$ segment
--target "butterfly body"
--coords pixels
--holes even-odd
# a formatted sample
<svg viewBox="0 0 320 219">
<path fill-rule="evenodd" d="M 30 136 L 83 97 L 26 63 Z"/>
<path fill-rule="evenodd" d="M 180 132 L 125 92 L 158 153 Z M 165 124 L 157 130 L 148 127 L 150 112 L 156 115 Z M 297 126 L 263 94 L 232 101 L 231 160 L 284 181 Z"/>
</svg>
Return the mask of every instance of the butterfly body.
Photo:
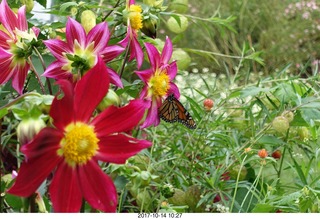
<svg viewBox="0 0 320 219">
<path fill-rule="evenodd" d="M 191 129 L 192 129 L 196 128 L 196 124 L 195 122 L 189 113 L 179 101 L 175 98 L 173 94 L 170 94 L 163 103 L 159 109 L 159 114 L 160 118 L 167 122 L 173 123 L 174 122 L 178 122 L 182 124 Z"/>
</svg>

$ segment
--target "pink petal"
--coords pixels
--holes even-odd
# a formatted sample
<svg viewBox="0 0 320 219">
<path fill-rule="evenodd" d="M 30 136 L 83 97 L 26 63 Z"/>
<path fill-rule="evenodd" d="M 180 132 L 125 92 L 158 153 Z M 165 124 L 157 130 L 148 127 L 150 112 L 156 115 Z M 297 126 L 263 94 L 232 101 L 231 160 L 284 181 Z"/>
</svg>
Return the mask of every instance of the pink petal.
<svg viewBox="0 0 320 219">
<path fill-rule="evenodd" d="M 90 118 L 93 112 L 97 106 L 105 96 L 107 94 L 109 87 L 109 77 L 107 69 L 104 63 L 101 58 L 98 58 L 97 64 L 84 75 L 80 81 L 76 84 L 75 89 L 75 100 L 74 104 L 76 115 L 77 121 L 87 122 Z"/>
<path fill-rule="evenodd" d="M 62 69 L 62 67 L 67 63 L 58 60 L 56 61 L 55 61 L 48 66 L 46 70 L 42 75 L 42 76 L 50 78 L 53 78 L 57 80 L 62 79 L 66 79 L 71 80 L 73 76 L 71 72 Z"/>
<path fill-rule="evenodd" d="M 53 179 L 50 186 L 49 191 L 53 207 L 54 212 L 79 212 L 82 204 L 82 194 L 76 169 L 69 166 L 65 162 L 61 162 L 55 171 Z"/>
<path fill-rule="evenodd" d="M 159 125 L 160 121 L 160 119 L 158 113 L 158 109 L 160 106 L 157 102 L 159 101 L 154 100 L 151 102 L 151 106 L 148 110 L 148 112 L 146 118 L 144 122 L 141 126 L 141 128 L 146 128 L 152 125 L 156 126 Z"/>
<path fill-rule="evenodd" d="M 24 197 L 28 197 L 38 189 L 41 184 L 48 176 L 54 169 L 61 160 L 62 158 L 57 155 L 55 146 L 50 148 L 51 149 L 47 149 L 46 153 L 41 154 L 41 156 L 37 156 L 22 163 L 15 182 L 12 187 L 8 191 L 8 193 L 15 195 Z"/>
<path fill-rule="evenodd" d="M 117 86 L 118 87 L 123 88 L 123 84 L 119 75 L 112 69 L 108 67 L 107 68 L 109 75 L 110 79 L 110 83 L 111 83 Z"/>
<path fill-rule="evenodd" d="M 125 49 L 121 47 L 116 45 L 111 45 L 113 46 L 108 46 L 103 49 L 104 50 L 100 52 L 100 54 L 102 57 L 104 62 L 106 62 L 106 63 L 112 60 L 120 55 Z"/>
<path fill-rule="evenodd" d="M 174 94 L 175 98 L 179 99 L 180 98 L 180 94 L 179 89 L 175 83 L 171 82 L 170 83 L 170 87 L 167 93 L 168 95 L 173 94 Z"/>
<path fill-rule="evenodd" d="M 40 32 L 40 29 L 34 26 L 30 29 L 32 29 L 36 36 L 37 38 Z"/>
<path fill-rule="evenodd" d="M 58 150 L 60 142 L 63 137 L 63 133 L 60 131 L 56 129 L 48 127 L 46 127 L 39 132 L 32 141 L 22 147 L 21 150 L 26 157 L 25 161 L 31 160 L 40 156 L 42 156 L 47 153 L 50 153 L 50 151 Z"/>
<path fill-rule="evenodd" d="M 172 43 L 169 37 L 166 37 L 166 41 L 162 51 L 161 57 L 162 63 L 166 64 L 170 61 L 172 54 L 173 50 Z"/>
<path fill-rule="evenodd" d="M 5 49 L 4 51 L 0 46 L 0 69 L 2 69 L 2 71 L 0 75 L 0 84 L 4 84 L 4 83 L 8 82 L 8 80 L 12 77 L 13 73 L 11 65 L 11 60 L 12 54 L 8 53 Z"/>
<path fill-rule="evenodd" d="M 86 42 L 86 45 L 88 45 L 92 42 L 94 42 L 94 51 L 97 55 L 98 54 L 106 47 L 110 37 L 109 32 L 108 26 L 106 22 L 103 22 L 93 27 L 88 34 Z"/>
<path fill-rule="evenodd" d="M 23 66 L 23 64 L 18 65 L 17 64 L 13 70 L 12 87 L 20 94 L 22 94 L 24 85 L 30 65 L 26 62 Z"/>
<path fill-rule="evenodd" d="M 135 4 L 135 0 L 129 0 L 129 5 Z"/>
<path fill-rule="evenodd" d="M 52 39 L 50 40 L 45 40 L 44 43 L 49 50 L 55 58 L 59 59 L 57 60 L 65 61 L 67 60 L 65 56 L 62 54 L 67 53 L 73 53 L 73 51 L 72 51 L 68 48 L 68 44 L 66 42 L 56 39 Z"/>
<path fill-rule="evenodd" d="M 131 129 L 137 125 L 142 118 L 144 114 L 145 110 L 148 105 L 148 101 L 138 100 L 134 100 L 124 107 L 118 108 L 114 106 L 111 106 L 104 111 L 95 118 L 94 119 L 91 124 L 95 126 L 95 130 L 97 134 L 98 138 L 102 136 L 114 133 L 121 132 L 125 132 Z"/>
<path fill-rule="evenodd" d="M 61 86 L 60 87 L 63 91 L 64 95 L 62 98 L 58 95 L 55 97 L 52 103 L 50 110 L 50 115 L 53 119 L 53 123 L 56 128 L 62 130 L 64 129 L 66 125 L 70 124 L 73 121 L 75 121 L 74 105 L 74 92 L 72 83 L 68 80 L 61 79 L 55 83 Z"/>
<path fill-rule="evenodd" d="M 79 23 L 75 20 L 69 17 L 66 26 L 66 34 L 67 42 L 69 46 L 70 49 L 73 49 L 74 43 L 76 39 L 80 45 L 84 48 L 86 45 L 86 34 L 84 29 L 80 23 Z"/>
<path fill-rule="evenodd" d="M 18 21 L 16 16 L 9 6 L 8 5 L 6 0 L 2 0 L 2 1 L 0 4 L 0 12 L 1 10 L 0 17 L 0 22 L 8 31 L 11 35 L 11 36 L 15 36 L 14 32 L 13 32 L 18 25 Z"/>
<path fill-rule="evenodd" d="M 101 170 L 96 162 L 91 160 L 85 165 L 79 166 L 78 171 L 79 182 L 85 199 L 93 208 L 106 212 L 116 212 L 117 204 L 117 192 L 112 180 L 103 172 Z"/>
<path fill-rule="evenodd" d="M 28 26 L 26 18 L 26 7 L 24 4 L 23 6 L 19 8 L 17 15 L 18 26 L 17 27 L 18 29 L 24 31 L 28 29 Z"/>
<path fill-rule="evenodd" d="M 155 46 L 149 43 L 145 43 L 145 47 L 148 55 L 149 60 L 153 70 L 157 69 L 160 65 L 160 55 L 158 51 Z"/>
<path fill-rule="evenodd" d="M 131 49 L 131 53 L 130 58 L 129 60 L 133 58 L 134 57 L 136 58 L 138 70 L 140 68 L 143 62 L 144 58 L 143 52 L 141 47 L 136 37 L 133 37 L 131 43 L 130 47 Z"/>
<path fill-rule="evenodd" d="M 2 49 L 9 50 L 10 48 L 9 44 L 8 44 L 7 40 L 11 40 L 10 36 L 6 33 L 0 30 L 0 48 Z"/>
<path fill-rule="evenodd" d="M 96 156 L 95 157 L 99 160 L 112 163 L 123 164 L 129 158 L 140 152 L 142 150 L 151 146 L 152 144 L 151 142 L 144 140 L 139 140 L 131 137 L 124 134 L 114 134 L 116 135 L 105 136 L 100 138 L 99 146 L 99 150 Z"/>
<path fill-rule="evenodd" d="M 147 83 L 152 76 L 154 75 L 154 71 L 151 69 L 146 69 L 148 70 L 139 71 L 135 71 L 135 72 L 144 83 Z"/>
<path fill-rule="evenodd" d="M 174 62 L 173 62 L 168 66 L 166 70 L 167 70 L 167 73 L 170 79 L 170 81 L 174 80 L 174 79 L 176 76 L 178 70 L 177 65 L 175 60 Z"/>
</svg>

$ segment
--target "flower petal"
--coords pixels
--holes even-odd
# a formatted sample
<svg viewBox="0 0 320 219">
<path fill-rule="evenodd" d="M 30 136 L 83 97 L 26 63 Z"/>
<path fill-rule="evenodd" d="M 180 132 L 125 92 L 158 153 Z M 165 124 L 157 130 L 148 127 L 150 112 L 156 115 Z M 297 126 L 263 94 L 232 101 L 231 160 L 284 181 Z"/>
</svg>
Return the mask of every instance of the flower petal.
<svg viewBox="0 0 320 219">
<path fill-rule="evenodd" d="M 16 15 L 14 13 L 8 5 L 6 0 L 2 0 L 2 1 L 0 4 L 0 12 L 1 10 L 0 17 L 0 22 L 11 35 L 12 36 L 14 36 L 15 35 L 13 31 L 14 31 L 17 26 L 18 28 L 18 23 Z"/>
<path fill-rule="evenodd" d="M 73 76 L 69 71 L 63 70 L 63 66 L 67 63 L 62 62 L 58 60 L 55 61 L 49 65 L 45 72 L 42 75 L 42 76 L 50 78 L 53 78 L 57 80 L 62 79 L 67 79 L 71 81 L 71 80 Z"/>
<path fill-rule="evenodd" d="M 178 70 L 177 65 L 175 60 L 174 62 L 173 62 L 168 66 L 167 67 L 167 73 L 170 79 L 171 82 L 176 76 Z"/>
<path fill-rule="evenodd" d="M 72 53 L 72 51 L 68 48 L 68 44 L 66 42 L 56 39 L 49 39 L 51 40 L 47 40 L 43 41 L 46 46 L 52 54 L 53 56 L 59 60 L 65 60 L 66 62 L 66 57 L 62 54 L 67 53 Z"/>
<path fill-rule="evenodd" d="M 17 64 L 13 70 L 12 87 L 20 94 L 22 94 L 24 85 L 30 65 L 26 62 L 23 66 L 23 64 L 18 65 Z"/>
<path fill-rule="evenodd" d="M 117 192 L 113 182 L 99 167 L 97 163 L 93 160 L 89 160 L 86 165 L 81 166 L 78 168 L 79 180 L 83 195 L 85 199 L 93 208 L 107 212 L 116 212 L 117 202 Z"/>
<path fill-rule="evenodd" d="M 107 23 L 105 22 L 103 22 L 93 27 L 88 34 L 86 42 L 86 45 L 91 44 L 89 43 L 94 42 L 94 51 L 97 55 L 98 54 L 106 47 L 110 37 L 110 35 Z"/>
<path fill-rule="evenodd" d="M 158 51 L 155 46 L 149 43 L 145 43 L 145 47 L 148 55 L 149 60 L 153 70 L 157 69 L 160 65 L 160 55 Z"/>
<path fill-rule="evenodd" d="M 7 52 L 8 51 L 4 50 L 0 47 L 0 68 L 2 71 L 0 75 L 0 84 L 4 84 L 5 83 L 12 77 L 13 73 L 12 69 L 11 68 L 11 58 L 12 54 Z"/>
<path fill-rule="evenodd" d="M 99 160 L 112 163 L 123 164 L 129 158 L 140 152 L 142 150 L 151 146 L 152 144 L 151 142 L 144 140 L 139 140 L 123 134 L 118 134 L 114 135 L 106 136 L 100 138 L 99 146 L 99 150 L 96 156 L 95 157 Z"/>
<path fill-rule="evenodd" d="M 23 6 L 19 8 L 17 15 L 18 26 L 17 27 L 18 29 L 24 31 L 28 29 L 28 26 L 26 18 L 26 7 L 24 4 Z"/>
<path fill-rule="evenodd" d="M 139 71 L 135 71 L 135 72 L 144 83 L 147 83 L 151 77 L 152 75 L 153 77 L 154 71 L 151 69 L 146 69 L 148 70 Z"/>
<path fill-rule="evenodd" d="M 175 98 L 178 99 L 180 98 L 180 94 L 179 89 L 175 83 L 171 82 L 170 83 L 170 87 L 167 93 L 168 95 L 170 94 L 174 94 Z"/>
<path fill-rule="evenodd" d="M 107 68 L 110 78 L 110 83 L 111 83 L 121 88 L 123 88 L 123 84 L 119 75 L 112 69 L 108 67 Z"/>
<path fill-rule="evenodd" d="M 97 64 L 84 75 L 80 81 L 76 84 L 75 89 L 75 100 L 74 104 L 76 115 L 77 121 L 87 122 L 90 118 L 93 112 L 96 107 L 107 93 L 109 88 L 109 75 L 106 67 L 102 59 L 98 58 Z"/>
<path fill-rule="evenodd" d="M 167 64 L 170 60 L 172 55 L 173 49 L 172 43 L 169 37 L 166 37 L 166 41 L 162 51 L 161 58 L 162 63 Z"/>
<path fill-rule="evenodd" d="M 96 134 L 98 138 L 102 136 L 107 135 L 112 133 L 123 132 L 130 130 L 138 124 L 142 118 L 144 114 L 145 110 L 148 105 L 148 101 L 138 100 L 133 100 L 127 105 L 123 107 L 119 108 L 112 106 L 109 107 L 95 118 L 94 119 L 91 124 L 94 125 Z"/>
<path fill-rule="evenodd" d="M 84 48 L 86 43 L 86 34 L 84 29 L 80 23 L 79 23 L 75 20 L 69 17 L 66 26 L 66 34 L 67 42 L 69 46 L 69 47 L 72 51 L 74 44 L 75 40 L 77 40 L 80 45 Z"/>
<path fill-rule="evenodd" d="M 44 136 L 48 136 L 47 130 L 40 135 L 43 135 L 24 147 L 30 147 L 34 149 L 39 148 L 43 150 L 36 154 L 36 151 L 31 152 L 33 156 L 31 156 L 21 164 L 21 167 L 18 173 L 18 175 L 14 184 L 8 191 L 8 193 L 13 194 L 18 196 L 27 197 L 31 195 L 32 193 L 36 191 L 41 184 L 55 167 L 60 162 L 62 158 L 57 155 L 57 145 L 54 144 L 48 145 L 38 141 L 41 139 L 45 139 Z M 29 150 L 28 148 L 24 150 Z"/>
<path fill-rule="evenodd" d="M 56 84 L 60 85 L 60 87 L 63 91 L 64 95 L 61 99 L 58 94 L 54 99 L 51 106 L 50 111 L 50 115 L 53 119 L 53 123 L 56 128 L 62 130 L 72 121 L 75 121 L 75 116 L 73 102 L 74 104 L 74 93 L 73 86 L 71 82 L 67 80 L 62 79 L 56 82 Z"/>
<path fill-rule="evenodd" d="M 122 47 L 115 45 L 111 45 L 113 46 L 108 46 L 103 49 L 104 50 L 100 52 L 100 54 L 102 57 L 104 62 L 106 62 L 106 63 L 112 60 L 120 55 L 125 49 Z"/>
<path fill-rule="evenodd" d="M 140 68 L 143 62 L 144 58 L 143 52 L 141 46 L 136 37 L 133 37 L 130 45 L 131 53 L 130 58 L 129 60 L 134 58 L 135 56 L 137 63 L 138 70 Z"/>
<path fill-rule="evenodd" d="M 79 212 L 82 204 L 82 194 L 78 180 L 79 180 L 76 169 L 69 166 L 64 162 L 61 162 L 55 171 L 53 179 L 50 186 L 49 191 L 53 207 L 54 212 Z"/>
<path fill-rule="evenodd" d="M 10 37 L 7 33 L 6 33 L 0 30 L 0 48 L 7 50 L 11 49 L 10 48 L 10 47 L 7 41 L 12 39 Z"/>
<path fill-rule="evenodd" d="M 153 100 L 150 105 L 152 106 L 148 109 L 148 112 L 146 118 L 144 122 L 141 126 L 141 128 L 145 128 L 150 126 L 152 125 L 156 126 L 159 125 L 160 121 L 158 109 L 160 106 L 158 102 L 158 101 Z"/>
</svg>

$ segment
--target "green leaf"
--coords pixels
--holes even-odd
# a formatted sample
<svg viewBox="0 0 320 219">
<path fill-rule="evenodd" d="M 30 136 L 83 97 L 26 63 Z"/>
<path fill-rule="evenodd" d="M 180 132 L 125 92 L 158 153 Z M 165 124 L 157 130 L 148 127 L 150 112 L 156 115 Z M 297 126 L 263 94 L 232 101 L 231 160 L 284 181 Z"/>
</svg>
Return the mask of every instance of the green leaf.
<svg viewBox="0 0 320 219">
<path fill-rule="evenodd" d="M 252 86 L 251 87 L 247 87 L 240 91 L 242 99 L 243 98 L 250 96 L 255 96 L 259 94 L 261 92 L 268 92 L 269 90 L 269 88 L 263 88 Z"/>
<path fill-rule="evenodd" d="M 6 108 L 4 108 L 0 110 L 0 119 L 4 117 L 8 112 L 8 109 Z"/>
<path fill-rule="evenodd" d="M 268 135 L 269 136 L 264 136 L 259 139 L 258 142 L 259 143 L 266 145 L 268 144 L 271 145 L 280 145 L 285 144 L 283 143 L 285 142 L 280 139 L 274 136 Z"/>
<path fill-rule="evenodd" d="M 47 2 L 47 0 L 37 0 L 37 2 L 45 8 L 46 8 Z"/>
<path fill-rule="evenodd" d="M 251 212 L 254 213 L 270 213 L 275 212 L 276 208 L 273 206 L 269 204 L 257 204 L 253 209 Z"/>
<path fill-rule="evenodd" d="M 320 110 L 316 108 L 303 108 L 299 110 L 301 114 L 301 116 L 311 127 L 314 126 L 316 121 L 320 121 Z"/>
</svg>

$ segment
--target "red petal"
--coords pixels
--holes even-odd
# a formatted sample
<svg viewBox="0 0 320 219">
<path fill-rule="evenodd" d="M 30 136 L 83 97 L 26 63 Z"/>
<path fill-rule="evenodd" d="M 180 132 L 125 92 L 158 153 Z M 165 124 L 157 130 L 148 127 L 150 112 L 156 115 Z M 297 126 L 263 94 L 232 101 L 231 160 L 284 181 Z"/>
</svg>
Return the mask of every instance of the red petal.
<svg viewBox="0 0 320 219">
<path fill-rule="evenodd" d="M 62 67 L 67 63 L 62 62 L 59 60 L 57 60 L 50 64 L 46 70 L 42 75 L 42 76 L 50 78 L 53 78 L 57 80 L 62 79 L 68 79 L 68 80 L 72 79 L 72 73 L 71 73 L 67 71 L 62 69 Z"/>
<path fill-rule="evenodd" d="M 19 171 L 15 182 L 12 187 L 8 191 L 8 193 L 19 196 L 26 197 L 30 196 L 34 192 L 36 191 L 41 184 L 55 167 L 61 161 L 62 157 L 59 157 L 56 152 L 56 148 L 52 147 L 50 149 L 46 149 L 46 153 L 42 153 L 41 156 L 34 157 L 23 162 Z"/>
<path fill-rule="evenodd" d="M 108 108 L 94 119 L 91 124 L 95 125 L 95 130 L 98 136 L 98 137 L 107 135 L 112 133 L 123 132 L 130 130 L 134 127 L 138 125 L 144 114 L 145 110 L 148 105 L 148 101 L 138 100 L 132 100 L 127 106 L 119 108 L 112 106 Z"/>
<path fill-rule="evenodd" d="M 6 41 L 11 39 L 9 35 L 1 30 L 0 31 L 0 48 L 2 49 L 9 50 L 10 48 L 9 44 L 7 43 L 8 42 Z"/>
<path fill-rule="evenodd" d="M 160 55 L 157 49 L 156 48 L 156 47 L 149 43 L 145 43 L 145 47 L 148 55 L 149 60 L 153 70 L 157 69 L 159 67 L 160 63 Z"/>
<path fill-rule="evenodd" d="M 90 160 L 86 165 L 79 166 L 78 170 L 79 174 L 79 180 L 81 187 L 83 193 L 86 201 L 94 208 L 106 212 L 116 212 L 117 202 L 117 192 L 112 180 L 100 169 L 98 165 L 94 160 Z"/>
<path fill-rule="evenodd" d="M 97 54 L 99 54 L 107 45 L 109 38 L 110 38 L 108 26 L 106 22 L 103 22 L 93 27 L 88 34 L 86 41 L 86 45 L 91 44 L 89 43 L 94 42 L 94 52 Z"/>
<path fill-rule="evenodd" d="M 101 53 L 104 62 L 106 63 L 112 60 L 120 55 L 124 50 L 125 49 L 121 47 L 116 45 L 111 45 L 113 46 L 108 46 L 102 51 L 101 51 L 100 55 Z"/>
<path fill-rule="evenodd" d="M 24 85 L 27 75 L 28 71 L 30 67 L 28 63 L 23 64 L 25 65 L 19 64 L 21 65 L 16 65 L 13 71 L 12 86 L 19 94 L 22 94 Z"/>
<path fill-rule="evenodd" d="M 86 122 L 91 118 L 92 113 L 96 107 L 107 93 L 109 88 L 109 77 L 106 66 L 100 57 L 97 63 L 97 64 L 84 75 L 80 81 L 76 84 L 75 91 L 75 105 L 76 119 L 81 121 Z"/>
<path fill-rule="evenodd" d="M 137 66 L 139 70 L 143 62 L 144 57 L 143 52 L 141 46 L 138 41 L 136 37 L 133 37 L 131 43 L 131 51 L 130 60 L 131 58 L 135 57 L 137 62 Z M 132 54 L 132 57 L 131 56 Z"/>
<path fill-rule="evenodd" d="M 158 101 L 152 101 L 148 110 L 148 112 L 146 118 L 144 122 L 141 126 L 141 128 L 145 128 L 150 126 L 152 125 L 157 126 L 160 122 L 159 116 L 158 109 L 160 106 L 157 102 Z"/>
<path fill-rule="evenodd" d="M 62 79 L 58 81 L 55 83 L 59 84 L 64 93 L 64 95 L 61 99 L 58 94 L 54 99 L 52 103 L 50 111 L 50 115 L 53 119 L 53 123 L 57 129 L 64 130 L 65 126 L 74 121 L 74 110 L 73 106 L 74 102 L 74 93 L 73 86 L 70 81 Z"/>
<path fill-rule="evenodd" d="M 100 148 L 96 156 L 95 157 L 99 160 L 112 163 L 123 164 L 127 159 L 136 154 L 142 150 L 151 146 L 152 144 L 151 142 L 144 140 L 140 140 L 127 136 L 123 134 L 116 134 L 118 135 L 113 135 L 100 138 L 99 147 Z"/>
<path fill-rule="evenodd" d="M 151 69 L 146 69 L 148 70 L 139 71 L 135 71 L 135 72 L 139 77 L 145 84 L 148 82 L 151 77 L 152 76 L 154 75 L 154 71 Z"/>
<path fill-rule="evenodd" d="M 163 64 L 167 64 L 170 60 L 172 55 L 173 50 L 172 43 L 169 37 L 166 37 L 166 41 L 162 51 L 161 58 Z"/>
<path fill-rule="evenodd" d="M 8 5 L 6 0 L 2 0 L 2 1 L 0 4 L 0 12 L 1 10 L 0 17 L 0 21 L 7 31 L 10 32 L 11 36 L 15 36 L 15 34 L 13 32 L 18 25 L 17 17 Z"/>
<path fill-rule="evenodd" d="M 69 166 L 65 162 L 61 162 L 57 168 L 50 186 L 49 190 L 51 199 L 53 206 L 54 212 L 79 212 L 82 204 L 82 195 L 80 187 L 78 180 L 77 172 L 75 168 L 74 169 Z"/>
</svg>

